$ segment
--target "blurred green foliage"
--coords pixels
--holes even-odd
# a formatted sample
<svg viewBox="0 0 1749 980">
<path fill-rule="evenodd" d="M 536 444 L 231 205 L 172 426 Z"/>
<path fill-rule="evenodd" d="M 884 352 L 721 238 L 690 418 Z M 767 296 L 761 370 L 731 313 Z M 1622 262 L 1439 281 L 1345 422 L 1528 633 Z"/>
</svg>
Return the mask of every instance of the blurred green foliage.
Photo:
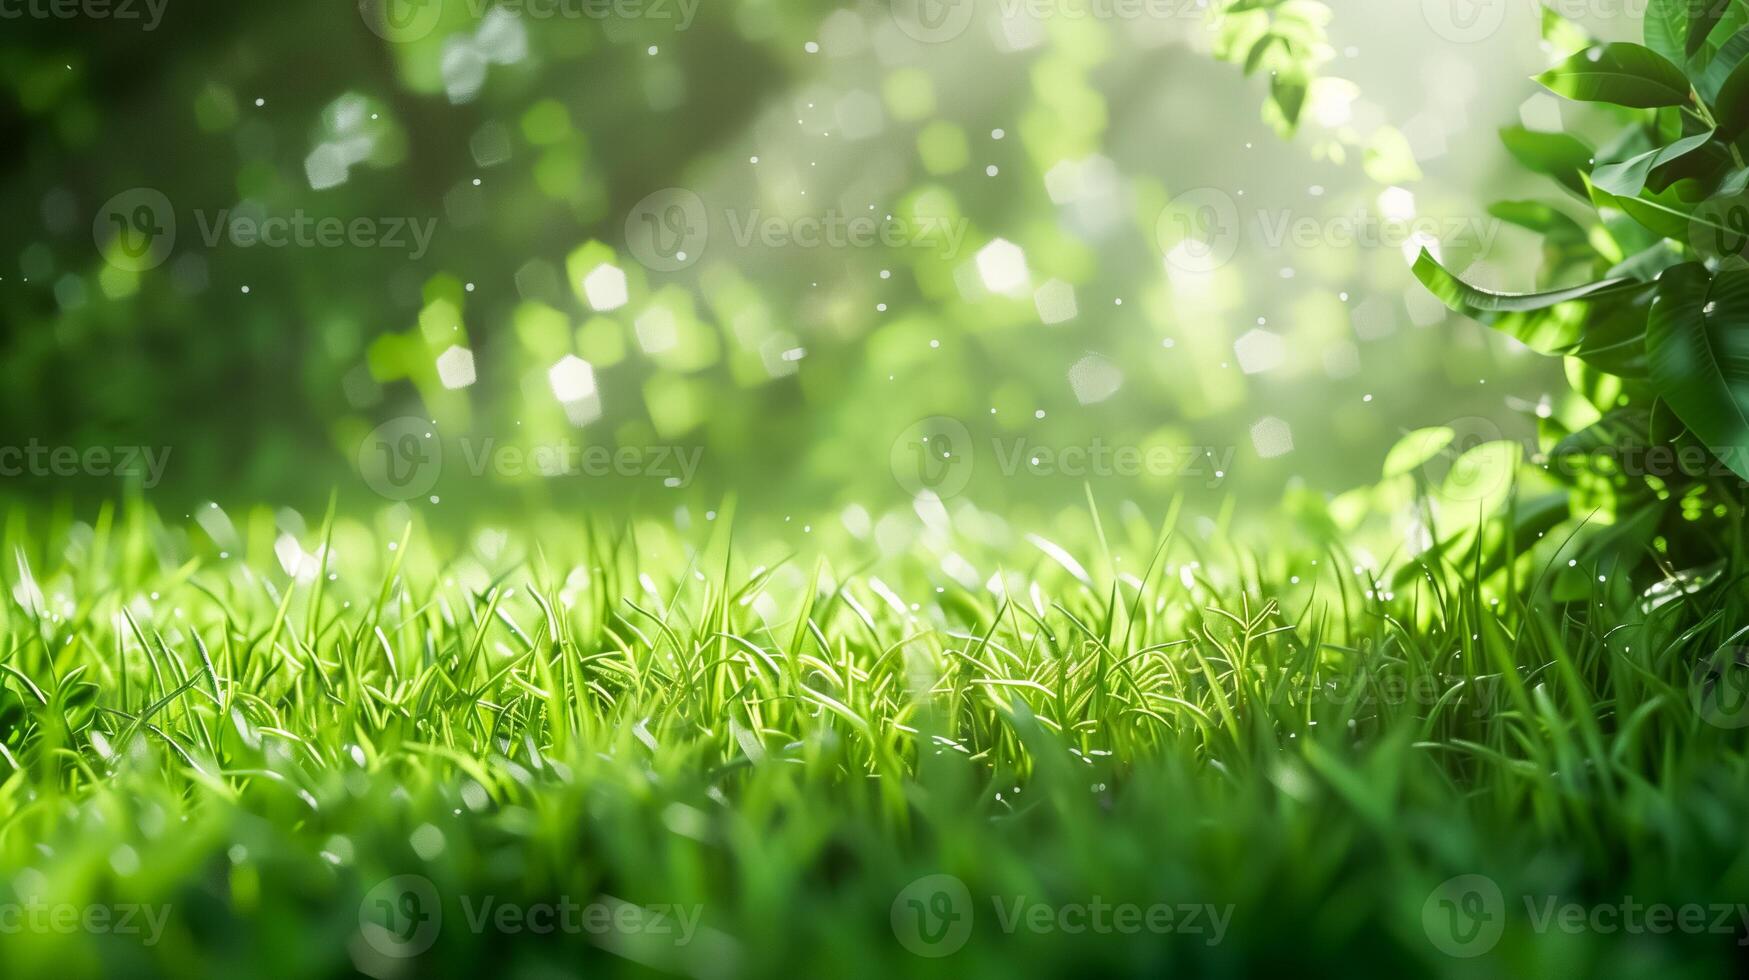
<svg viewBox="0 0 1749 980">
<path fill-rule="evenodd" d="M 1060 451 L 1095 445 L 1198 450 L 1234 460 L 1219 482 L 1164 471 L 1097 481 L 1127 494 L 1187 493 L 1272 503 L 1295 478 L 1329 491 L 1359 483 L 1406 430 L 1481 415 L 1507 435 L 1524 434 L 1552 378 L 1499 344 L 1452 323 L 1407 279 L 1399 242 L 1354 242 L 1353 231 L 1411 212 L 1464 234 L 1469 196 L 1422 172 L 1445 140 L 1408 141 L 1369 94 L 1338 71 L 1409 71 L 1415 61 L 1316 3 L 1241 4 L 1225 15 L 1168 4 L 1176 15 L 1139 21 L 1010 16 L 988 4 L 955 36 L 919 39 L 899 5 L 745 2 L 641 7 L 640 17 L 539 15 L 555 9 L 432 0 L 390 25 L 374 1 L 357 8 L 261 11 L 169 2 L 154 29 L 119 20 L 25 20 L 0 43 L 0 131 L 7 133 L 5 257 L 0 407 L 20 443 L 171 447 L 158 499 L 175 504 L 213 497 L 318 506 L 334 486 L 351 502 L 377 501 L 357 469 L 376 426 L 409 416 L 433 422 L 450 456 L 432 495 L 448 503 L 706 505 L 733 491 L 770 512 L 908 500 L 887 459 L 917 419 L 951 416 L 982 444 L 1015 439 Z M 479 446 L 678 447 L 702 453 L 696 479 L 676 488 L 650 477 L 562 480 L 456 467 L 463 438 Z M 635 242 L 680 212 L 639 207 L 679 188 L 703 204 L 709 244 L 676 269 L 639 262 Z M 1077 500 L 1088 476 L 1057 473 L 1024 480 L 980 464 L 967 491 L 985 504 Z M 800 244 L 809 225 L 873 215 L 902 234 L 867 247 Z M 566 356 L 588 363 L 593 390 L 581 416 L 555 398 L 550 373 Z M 9 479 L 8 493 L 111 495 L 120 480 Z M 994 242 L 1012 243 L 1025 263 L 1014 283 L 982 274 L 978 257 Z M 624 273 L 625 303 L 597 310 L 584 281 L 604 264 Z M 1173 265 L 1186 234 L 1232 257 L 1212 268 Z M 172 244 L 141 262 L 123 254 L 124 238 L 175 227 Z M 454 346 L 466 350 L 475 383 L 446 389 L 438 360 Z M 1433 120 L 1465 93 L 1445 83 L 1405 107 Z M 302 238 L 279 247 L 255 241 L 272 220 L 307 223 Z M 164 202 L 137 224 L 140 188 Z M 1480 254 L 1463 240 L 1448 243 L 1447 257 Z M 1228 214 L 1195 207 L 1211 190 Z"/>
</svg>

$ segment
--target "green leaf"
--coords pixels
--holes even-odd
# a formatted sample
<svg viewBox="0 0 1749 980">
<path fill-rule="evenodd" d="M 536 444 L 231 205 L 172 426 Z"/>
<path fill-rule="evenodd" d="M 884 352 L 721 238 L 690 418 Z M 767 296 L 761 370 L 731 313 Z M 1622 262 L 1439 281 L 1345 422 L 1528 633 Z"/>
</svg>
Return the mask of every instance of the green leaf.
<svg viewBox="0 0 1749 980">
<path fill-rule="evenodd" d="M 1629 197 L 1639 196 L 1654 169 L 1673 162 L 1702 147 L 1711 140 L 1713 133 L 1709 131 L 1678 140 L 1667 146 L 1639 154 L 1625 161 L 1597 165 L 1590 175 L 1593 184 L 1613 195 Z"/>
<path fill-rule="evenodd" d="M 1684 51 L 1686 55 L 1693 56 L 1706 42 L 1712 31 L 1730 7 L 1734 0 L 1700 0 L 1698 7 L 1694 10 L 1687 26 L 1687 33 Z M 1686 7 L 1689 3 L 1683 2 L 1678 5 Z"/>
<path fill-rule="evenodd" d="M 1491 522 L 1478 543 L 1481 553 L 1479 567 L 1472 559 L 1452 554 L 1462 542 L 1463 534 L 1455 534 L 1440 542 L 1397 571 L 1392 582 L 1400 590 L 1427 573 L 1422 568 L 1435 568 L 1444 560 L 1466 569 L 1475 568 L 1477 580 L 1484 581 L 1508 562 L 1510 556 L 1521 556 L 1532 551 L 1548 532 L 1571 516 L 1569 496 L 1565 491 L 1539 495 L 1517 503 L 1513 509 L 1514 523 L 1509 533 L 1503 522 Z"/>
<path fill-rule="evenodd" d="M 1252 75 L 1261 64 L 1271 47 L 1278 43 L 1287 44 L 1285 40 L 1273 33 L 1266 33 L 1253 45 L 1247 55 L 1243 68 L 1243 73 L 1247 76 Z"/>
<path fill-rule="evenodd" d="M 1488 208 L 1488 213 L 1499 220 L 1535 233 L 1542 237 L 1542 262 L 1536 282 L 1539 289 L 1553 283 L 1573 281 L 1576 275 L 1589 275 L 1596 266 L 1597 253 L 1586 229 L 1573 218 L 1559 209 L 1541 201 L 1498 201 Z"/>
<path fill-rule="evenodd" d="M 1661 398 L 1655 398 L 1649 414 L 1648 439 L 1653 443 L 1664 443 L 1673 445 L 1680 450 L 1691 448 L 1705 449 L 1704 445 L 1677 417 L 1668 402 Z M 1696 465 L 1691 455 L 1679 451 L 1675 460 L 1677 470 L 1689 477 L 1704 478 L 1711 466 L 1708 462 Z"/>
<path fill-rule="evenodd" d="M 1553 244 L 1567 246 L 1582 244 L 1587 241 L 1587 234 L 1584 228 L 1570 216 L 1550 205 L 1534 200 L 1497 201 L 1487 209 L 1490 216 L 1540 234 Z"/>
<path fill-rule="evenodd" d="M 1714 101 L 1714 116 L 1717 122 L 1719 137 L 1728 141 L 1733 140 L 1749 126 L 1749 58 L 1739 62 L 1723 82 Z"/>
<path fill-rule="evenodd" d="M 1680 254 L 1667 242 L 1660 240 L 1642 250 L 1632 254 L 1606 272 L 1607 277 L 1627 277 L 1645 281 L 1656 279 L 1665 269 L 1688 259 Z"/>
<path fill-rule="evenodd" d="M 1644 408 L 1626 407 L 1611 410 L 1595 423 L 1562 439 L 1548 453 L 1552 465 L 1571 465 L 1570 457 L 1585 457 L 1621 448 L 1642 448 L 1650 443 L 1650 429 L 1651 411 Z"/>
<path fill-rule="evenodd" d="M 1680 69 L 1659 54 L 1641 45 L 1619 42 L 1591 47 L 1572 56 L 1535 79 L 1555 93 L 1577 101 L 1605 102 L 1635 108 L 1652 108 L 1685 104 L 1690 97 L 1690 85 Z"/>
<path fill-rule="evenodd" d="M 1715 192 L 1714 196 L 1725 197 L 1738 195 L 1749 189 L 1749 167 L 1733 172 L 1723 180 Z"/>
<path fill-rule="evenodd" d="M 1544 292 L 1519 294 L 1494 292 L 1471 286 L 1444 269 L 1424 248 L 1412 268 L 1418 280 L 1453 310 L 1478 319 L 1487 316 L 1545 310 L 1564 303 L 1631 294 L 1645 289 L 1649 284 L 1626 278 L 1611 279 Z"/>
<path fill-rule="evenodd" d="M 1749 53 L 1749 29 L 1732 35 L 1720 48 L 1709 63 L 1702 76 L 1696 83 L 1696 88 L 1708 104 L 1715 102 L 1723 83 Z"/>
<path fill-rule="evenodd" d="M 1660 237 L 1687 243 L 1697 224 L 1706 224 L 1708 220 L 1697 216 L 1697 210 L 1707 199 L 1705 188 L 1696 180 L 1681 180 L 1660 192 L 1644 191 L 1636 197 L 1614 195 L 1593 186 L 1590 198 L 1598 208 L 1614 208 L 1629 216 L 1637 223 Z"/>
<path fill-rule="evenodd" d="M 1280 111 L 1283 118 L 1290 127 L 1297 125 L 1306 97 L 1309 85 L 1307 79 L 1302 75 L 1279 70 L 1271 82 L 1271 98 Z"/>
<path fill-rule="evenodd" d="M 1651 377 L 1655 388 L 1687 427 L 1739 476 L 1749 480 L 1749 463 L 1743 452 L 1749 445 L 1749 270 L 1726 270 L 1711 278 L 1701 263 L 1688 263 L 1668 269 L 1661 277 L 1649 321 L 1647 344 Z"/>
<path fill-rule="evenodd" d="M 1587 144 L 1567 134 L 1535 131 L 1515 126 L 1503 128 L 1500 132 L 1502 142 L 1510 154 L 1522 165 L 1534 172 L 1551 177 L 1582 198 L 1587 195 L 1583 174 L 1591 170 L 1594 152 Z"/>
<path fill-rule="evenodd" d="M 1578 357 L 1614 373 L 1637 374 L 1635 362 L 1643 349 L 1637 337 L 1644 332 L 1644 312 L 1635 302 L 1653 289 L 1653 283 L 1620 278 L 1533 294 L 1496 293 L 1468 285 L 1444 269 L 1429 253 L 1423 251 L 1412 268 L 1418 280 L 1450 309 L 1507 334 L 1542 354 Z"/>
<path fill-rule="evenodd" d="M 1465 451 L 1453 461 L 1434 497 L 1437 503 L 1443 505 L 1445 516 L 1441 529 L 1460 535 L 1475 531 L 1487 516 L 1497 512 L 1510 496 L 1518 469 L 1523 459 L 1524 447 L 1514 441 L 1498 440 L 1480 444 Z"/>
<path fill-rule="evenodd" d="M 1673 62 L 1680 63 L 1686 60 L 1685 46 L 1688 39 L 1690 26 L 1688 12 L 1689 0 L 1651 0 L 1645 11 L 1642 27 L 1645 45 Z"/>
<path fill-rule="evenodd" d="M 1383 477 L 1389 478 L 1413 472 L 1435 457 L 1455 439 L 1455 432 L 1449 427 L 1437 426 L 1415 430 L 1406 434 L 1388 453 L 1383 468 Z"/>
<path fill-rule="evenodd" d="M 1566 353 L 1596 368 L 1624 378 L 1643 378 L 1647 374 L 1645 344 L 1650 289 L 1626 303 L 1597 304 L 1588 307 L 1576 331 L 1579 339 Z"/>
</svg>

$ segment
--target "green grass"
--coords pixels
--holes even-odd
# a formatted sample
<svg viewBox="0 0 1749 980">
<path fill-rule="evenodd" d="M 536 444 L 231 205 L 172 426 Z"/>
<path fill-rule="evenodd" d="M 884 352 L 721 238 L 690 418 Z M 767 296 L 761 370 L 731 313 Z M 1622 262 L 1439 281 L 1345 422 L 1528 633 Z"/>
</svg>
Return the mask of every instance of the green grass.
<svg viewBox="0 0 1749 980">
<path fill-rule="evenodd" d="M 1586 598 L 1557 605 L 1542 585 L 1567 566 L 1559 543 L 1493 564 L 1382 567 L 1287 534 L 1247 551 L 1217 522 L 1088 512 L 1034 535 L 963 511 L 901 539 L 810 526 L 792 555 L 776 536 L 732 535 L 729 515 L 685 530 L 649 522 L 614 528 L 558 516 L 459 539 L 390 513 L 375 520 L 299 523 L 266 511 L 176 519 L 133 505 L 76 520 L 66 512 L 10 511 L 0 621 L 0 945 L 11 975 L 517 976 L 667 972 L 707 978 L 770 975 L 1227 974 L 1277 970 L 1358 974 L 1724 976 L 1744 960 L 1749 764 L 1735 719 L 1691 679 L 1743 620 L 1738 571 L 1648 612 L 1639 585 L 1602 579 Z M 1482 874 L 1500 888 L 1503 935 L 1473 960 L 1441 952 L 1443 881 Z M 1093 904 L 1172 909 L 1174 932 L 1004 929 L 1017 906 L 1073 928 Z M 1589 910 L 1626 902 L 1731 906 L 1700 929 L 1631 930 Z M 159 916 L 158 934 L 11 922 L 55 904 Z M 476 918 L 567 902 L 575 931 L 507 931 Z M 970 933 L 919 948 L 916 910 L 960 914 Z M 935 874 L 963 881 L 965 904 L 937 895 Z M 1578 902 L 1589 926 L 1545 913 Z M 613 903 L 662 909 L 644 925 Z"/>
</svg>

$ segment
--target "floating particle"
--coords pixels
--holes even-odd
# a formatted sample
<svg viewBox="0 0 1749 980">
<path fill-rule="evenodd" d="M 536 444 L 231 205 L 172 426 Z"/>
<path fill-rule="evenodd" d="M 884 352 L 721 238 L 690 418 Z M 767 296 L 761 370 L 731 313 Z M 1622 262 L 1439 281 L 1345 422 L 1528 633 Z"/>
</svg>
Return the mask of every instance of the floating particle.
<svg viewBox="0 0 1749 980">
<path fill-rule="evenodd" d="M 629 298 L 627 280 L 624 271 L 611 264 L 603 263 L 590 272 L 583 281 L 585 297 L 593 309 L 599 312 L 606 312 L 625 306 Z"/>
<path fill-rule="evenodd" d="M 1250 433 L 1255 449 L 1260 457 L 1271 458 L 1282 456 L 1293 450 L 1293 439 L 1290 425 L 1278 417 L 1264 417 L 1252 426 Z"/>
<path fill-rule="evenodd" d="M 470 386 L 476 382 L 476 371 L 474 357 L 470 350 L 455 344 L 438 357 L 436 365 L 440 381 L 446 389 L 455 390 Z"/>
<path fill-rule="evenodd" d="M 976 256 L 976 264 L 983 283 L 990 291 L 998 293 L 1010 293 L 1022 288 L 1027 284 L 1029 276 L 1025 254 L 1020 247 L 1004 239 L 998 238 L 986 245 Z"/>
</svg>

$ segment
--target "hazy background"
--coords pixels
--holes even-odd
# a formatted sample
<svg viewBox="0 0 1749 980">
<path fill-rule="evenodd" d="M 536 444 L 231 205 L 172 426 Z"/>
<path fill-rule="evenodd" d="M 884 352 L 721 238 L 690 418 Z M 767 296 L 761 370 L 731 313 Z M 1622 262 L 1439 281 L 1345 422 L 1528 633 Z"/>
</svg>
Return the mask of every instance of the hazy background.
<svg viewBox="0 0 1749 980">
<path fill-rule="evenodd" d="M 354 508 L 405 498 L 438 519 L 533 506 L 708 510 L 732 493 L 743 508 L 781 516 L 900 506 L 923 490 L 997 510 L 1071 504 L 1095 492 L 1157 502 L 1180 490 L 1205 503 L 1233 497 L 1244 514 L 1272 507 L 1294 480 L 1329 493 L 1367 482 L 1403 431 L 1445 423 L 1478 437 L 1530 434 L 1539 405 L 1562 396 L 1558 367 L 1443 311 L 1407 275 L 1405 233 L 1432 228 L 1448 260 L 1503 288 L 1536 285 L 1538 242 L 1485 216 L 1491 200 L 1552 193 L 1513 182 L 1495 130 L 1511 123 L 1556 129 L 1564 110 L 1527 78 L 1548 64 L 1531 2 L 1470 5 L 1372 0 L 1332 4 L 1325 65 L 1296 138 L 1283 142 L 1261 116 L 1268 84 L 1214 58 L 1202 11 L 1178 5 L 990 2 L 943 7 L 944 38 L 917 37 L 916 4 L 728 0 L 506 5 L 446 0 L 382 10 L 339 3 L 222 5 L 164 0 L 158 14 L 10 17 L 0 41 L 5 215 L 0 254 L 0 445 L 43 449 L 156 449 L 161 475 L 115 476 L 86 457 L 65 473 L 47 456 L 0 480 L 0 493 L 37 499 L 108 497 L 131 488 L 171 509 L 200 501 L 318 508 L 334 488 Z M 811 220 L 883 220 L 902 241 L 806 245 Z M 334 236 L 262 245 L 249 229 L 267 219 L 327 221 Z M 1639 11 L 1620 3 L 1581 11 L 1602 34 L 1633 36 Z"/>
</svg>

